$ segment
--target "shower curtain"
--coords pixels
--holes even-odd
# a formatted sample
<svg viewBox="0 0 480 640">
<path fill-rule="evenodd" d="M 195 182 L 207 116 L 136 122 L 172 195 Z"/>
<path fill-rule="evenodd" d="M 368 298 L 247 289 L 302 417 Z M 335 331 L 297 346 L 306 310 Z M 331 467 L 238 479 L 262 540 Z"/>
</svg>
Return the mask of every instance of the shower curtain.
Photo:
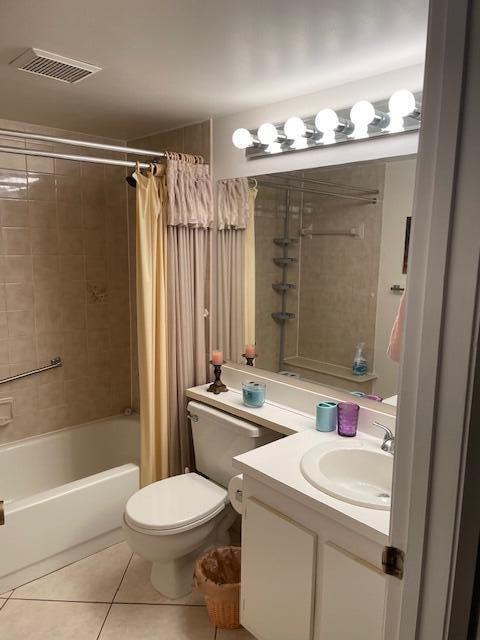
<svg viewBox="0 0 480 640">
<path fill-rule="evenodd" d="M 167 476 L 169 471 L 168 459 L 169 419 L 168 410 L 167 347 L 168 343 L 167 326 L 167 305 L 166 259 L 167 238 L 166 215 L 166 191 L 164 178 L 153 176 L 150 172 L 146 177 L 136 170 L 134 177 L 137 183 L 136 194 L 136 278 L 137 300 L 138 364 L 139 371 L 140 401 L 141 484 L 143 486 Z"/>
<path fill-rule="evenodd" d="M 242 363 L 242 355 L 246 342 L 255 344 L 255 261 L 254 206 L 257 189 L 250 189 L 246 178 L 219 181 L 217 185 L 217 213 L 218 223 L 217 246 L 217 262 L 216 267 L 218 283 L 216 310 L 217 347 L 223 350 L 225 360 Z"/>
<path fill-rule="evenodd" d="M 166 179 L 168 198 L 167 213 L 168 235 L 168 308 L 169 350 L 168 354 L 170 385 L 169 390 L 170 421 L 169 426 L 169 465 L 171 474 L 183 473 L 186 468 L 192 469 L 194 465 L 191 432 L 186 413 L 185 389 L 207 382 L 206 317 L 206 289 L 209 234 L 213 221 L 212 191 L 208 165 L 196 164 L 171 159 L 167 164 Z"/>
</svg>

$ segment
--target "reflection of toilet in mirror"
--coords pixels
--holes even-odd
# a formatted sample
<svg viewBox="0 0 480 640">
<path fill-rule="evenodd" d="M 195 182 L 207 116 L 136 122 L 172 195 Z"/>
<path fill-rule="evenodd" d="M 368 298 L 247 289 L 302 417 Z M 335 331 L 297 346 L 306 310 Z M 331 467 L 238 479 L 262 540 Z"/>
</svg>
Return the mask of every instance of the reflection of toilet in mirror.
<svg viewBox="0 0 480 640">
<path fill-rule="evenodd" d="M 405 286 L 404 260 L 407 237 L 407 220 L 412 212 L 416 161 L 414 156 L 315 168 L 256 177 L 258 191 L 255 203 L 255 232 L 256 340 L 259 350 L 255 365 L 259 368 L 352 392 L 389 398 L 397 392 L 398 364 L 387 357 L 387 349 L 401 294 Z M 364 375 L 355 375 L 352 370 L 356 346 L 363 342 L 368 369 Z"/>
<path fill-rule="evenodd" d="M 152 563 L 151 580 L 154 587 L 165 596 L 174 599 L 191 592 L 194 560 L 204 551 L 213 546 L 230 543 L 229 530 L 237 519 L 237 515 L 231 505 L 226 488 L 236 473 L 232 465 L 233 457 L 277 439 L 278 435 L 273 432 L 243 421 L 215 409 L 191 401 L 188 408 L 191 423 L 196 462 L 197 473 L 182 474 L 161 480 L 145 487 L 133 495 L 127 503 L 124 515 L 124 529 L 127 541 L 134 552 Z"/>
</svg>

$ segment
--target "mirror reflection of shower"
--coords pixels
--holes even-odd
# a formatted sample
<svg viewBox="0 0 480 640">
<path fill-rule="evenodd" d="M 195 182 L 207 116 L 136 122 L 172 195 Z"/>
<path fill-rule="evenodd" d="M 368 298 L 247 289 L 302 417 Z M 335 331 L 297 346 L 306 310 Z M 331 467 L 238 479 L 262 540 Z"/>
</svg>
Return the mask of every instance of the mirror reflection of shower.
<svg viewBox="0 0 480 640">
<path fill-rule="evenodd" d="M 396 394 L 398 366 L 386 357 L 388 338 L 406 277 L 402 272 L 406 218 L 411 214 L 415 161 L 414 157 L 397 161 L 383 161 L 259 176 L 255 213 L 256 255 L 256 317 L 257 367 L 344 389 L 387 395 Z M 353 375 L 352 364 L 356 346 L 365 342 L 364 352 L 368 365 L 368 373 L 360 377 Z"/>
</svg>

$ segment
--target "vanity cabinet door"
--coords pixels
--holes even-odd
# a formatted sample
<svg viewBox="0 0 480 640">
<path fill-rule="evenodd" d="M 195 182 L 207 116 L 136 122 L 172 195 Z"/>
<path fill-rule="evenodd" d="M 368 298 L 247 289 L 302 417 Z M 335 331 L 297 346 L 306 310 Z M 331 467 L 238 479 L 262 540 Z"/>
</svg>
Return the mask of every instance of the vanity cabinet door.
<svg viewBox="0 0 480 640">
<path fill-rule="evenodd" d="M 326 543 L 323 548 L 323 571 L 320 579 L 321 589 L 319 620 L 319 633 L 316 640 L 383 640 L 383 627 L 385 592 L 386 588 L 385 576 L 379 569 L 331 543 Z"/>
<path fill-rule="evenodd" d="M 241 623 L 260 640 L 312 640 L 314 586 L 316 567 L 316 535 L 299 525 L 280 513 L 264 505 L 253 498 L 248 498 L 243 516 L 242 533 L 242 597 Z"/>
</svg>

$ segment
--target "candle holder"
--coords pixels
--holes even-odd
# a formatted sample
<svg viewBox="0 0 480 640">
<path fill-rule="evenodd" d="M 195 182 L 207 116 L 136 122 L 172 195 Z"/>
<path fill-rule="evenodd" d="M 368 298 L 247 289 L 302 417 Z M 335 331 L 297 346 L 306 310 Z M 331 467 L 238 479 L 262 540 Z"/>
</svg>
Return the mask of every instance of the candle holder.
<svg viewBox="0 0 480 640">
<path fill-rule="evenodd" d="M 245 363 L 249 366 L 255 366 L 254 363 L 254 361 L 256 357 L 258 354 L 254 354 L 256 355 L 252 357 L 247 356 L 245 353 L 241 356 L 245 358 L 247 362 Z"/>
<path fill-rule="evenodd" d="M 221 381 L 221 377 L 222 365 L 220 364 L 214 364 L 211 360 L 210 363 L 214 368 L 214 374 L 215 378 L 214 382 L 210 384 L 210 385 L 207 389 L 208 392 L 211 392 L 217 395 L 223 392 L 227 392 L 228 390 L 227 386 Z"/>
</svg>

